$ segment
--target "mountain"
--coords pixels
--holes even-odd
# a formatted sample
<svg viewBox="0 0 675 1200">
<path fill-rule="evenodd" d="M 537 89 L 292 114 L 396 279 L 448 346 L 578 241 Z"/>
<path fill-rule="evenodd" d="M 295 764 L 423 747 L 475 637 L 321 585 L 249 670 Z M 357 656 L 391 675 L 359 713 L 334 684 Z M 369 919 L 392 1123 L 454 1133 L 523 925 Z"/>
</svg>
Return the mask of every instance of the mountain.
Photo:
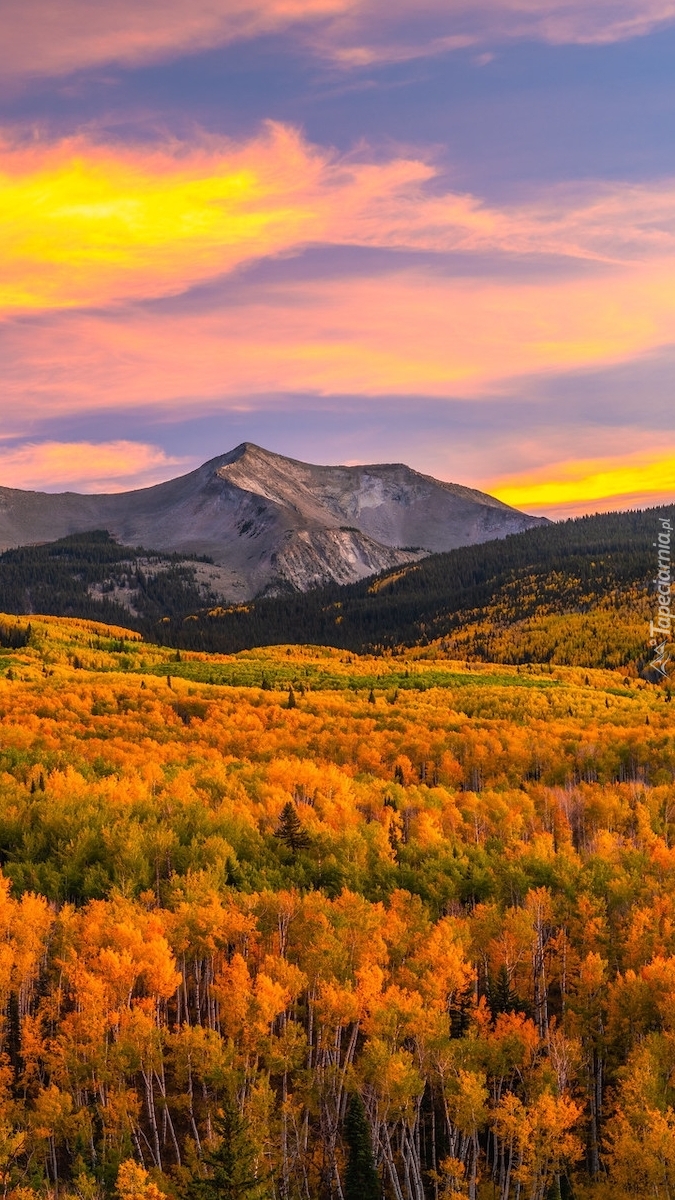
<svg viewBox="0 0 675 1200">
<path fill-rule="evenodd" d="M 659 518 L 671 510 L 655 509 L 593 515 L 550 524 L 480 545 L 462 547 L 345 587 L 333 586 L 272 599 L 262 598 L 244 606 L 203 610 L 186 621 L 176 617 L 155 627 L 152 637 L 185 649 L 231 652 L 275 643 L 310 643 L 363 652 L 435 645 L 435 651 L 451 658 L 513 663 L 544 662 L 614 667 L 644 664 L 649 622 L 655 611 L 653 544 Z"/>
<path fill-rule="evenodd" d="M 244 601 L 261 594 L 304 590 L 327 583 L 346 584 L 417 560 L 432 553 L 499 538 L 547 522 L 522 513 L 477 490 L 435 480 L 402 464 L 327 467 L 306 464 L 245 443 L 184 476 L 152 487 L 124 493 L 99 495 L 37 493 L 0 487 L 0 550 L 43 543 L 94 530 L 107 530 L 122 545 L 151 547 L 153 551 L 189 557 L 208 556 L 214 565 L 202 571 L 203 584 L 226 601 Z"/>
<path fill-rule="evenodd" d="M 118 544 L 105 530 L 72 535 L 54 542 L 8 550 L 0 555 L 0 612 L 19 614 L 39 613 L 92 619 L 134 629 L 150 641 L 180 649 L 228 653 L 281 643 L 311 643 L 353 651 L 398 652 L 403 647 L 431 647 L 430 653 L 454 659 L 524 664 L 531 662 L 630 668 L 632 674 L 646 666 L 646 636 L 654 608 L 654 531 L 667 509 L 595 515 L 541 526 L 493 541 L 430 556 L 358 582 L 257 598 L 244 604 L 224 605 L 209 582 L 213 567 L 202 561 Z M 189 669 L 185 662 L 175 668 L 178 674 Z"/>
</svg>

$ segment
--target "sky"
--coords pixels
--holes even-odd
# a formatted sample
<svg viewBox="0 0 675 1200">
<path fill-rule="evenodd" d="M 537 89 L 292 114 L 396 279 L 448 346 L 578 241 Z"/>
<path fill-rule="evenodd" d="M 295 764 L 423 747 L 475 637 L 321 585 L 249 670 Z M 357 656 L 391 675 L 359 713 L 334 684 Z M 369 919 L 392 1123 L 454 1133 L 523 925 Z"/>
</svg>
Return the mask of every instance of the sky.
<svg viewBox="0 0 675 1200">
<path fill-rule="evenodd" d="M 116 491 L 173 478 L 246 440 L 315 463 L 404 462 L 435 477 L 482 489 L 521 509 L 554 517 L 673 502 L 675 493 L 675 0 L 190 0 L 0 0 L 0 485 L 43 490 Z"/>
</svg>

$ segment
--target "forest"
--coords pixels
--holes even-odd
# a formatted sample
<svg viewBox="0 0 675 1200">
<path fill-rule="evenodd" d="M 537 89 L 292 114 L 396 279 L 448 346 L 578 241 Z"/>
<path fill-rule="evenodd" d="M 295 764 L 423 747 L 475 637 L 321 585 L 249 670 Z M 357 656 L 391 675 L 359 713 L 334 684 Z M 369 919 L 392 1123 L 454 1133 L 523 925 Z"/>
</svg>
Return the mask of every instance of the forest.
<svg viewBox="0 0 675 1200">
<path fill-rule="evenodd" d="M 540 526 L 503 539 L 433 555 L 413 565 L 348 586 L 333 585 L 304 593 L 283 593 L 229 606 L 203 593 L 192 561 L 118 545 L 105 530 L 75 536 L 43 546 L 26 547 L 0 555 L 0 608 L 11 613 L 39 612 L 111 621 L 142 633 L 147 639 L 177 648 L 227 654 L 258 646 L 311 642 L 359 652 L 378 652 L 404 647 L 432 645 L 435 653 L 466 660 L 511 663 L 545 662 L 620 667 L 637 662 L 644 653 L 644 626 L 648 623 L 649 583 L 654 571 L 653 544 L 659 509 L 603 514 Z"/>
<path fill-rule="evenodd" d="M 216 602 L 216 598 L 199 586 L 195 571 L 196 560 L 119 544 L 106 530 L 94 530 L 88 533 L 71 535 L 54 542 L 20 547 L 0 553 L 0 610 L 15 614 L 36 612 L 106 621 L 149 632 L 164 617 L 183 616 Z"/>
<path fill-rule="evenodd" d="M 132 631 L 84 619 L 0 617 L 0 1178 L 10 1200 L 163 1200 L 251 1197 L 263 1200 L 600 1200 L 672 1196 L 675 1189 L 675 755 L 670 686 L 647 683 L 635 667 L 465 662 L 438 645 L 370 654 L 296 644 L 221 656 L 154 644 Z"/>
<path fill-rule="evenodd" d="M 539 527 L 501 539 L 430 556 L 410 566 L 347 586 L 327 588 L 198 613 L 197 621 L 173 620 L 159 624 L 154 636 L 166 643 L 190 648 L 231 652 L 253 646 L 308 640 L 360 652 L 439 643 L 455 657 L 509 662 L 550 661 L 573 664 L 577 660 L 580 626 L 592 630 L 586 614 L 597 617 L 600 636 L 586 636 L 582 660 L 599 666 L 620 666 L 638 658 L 644 642 L 644 601 L 654 569 L 653 544 L 659 509 L 583 517 Z M 568 615 L 577 614 L 576 628 L 571 632 Z"/>
</svg>

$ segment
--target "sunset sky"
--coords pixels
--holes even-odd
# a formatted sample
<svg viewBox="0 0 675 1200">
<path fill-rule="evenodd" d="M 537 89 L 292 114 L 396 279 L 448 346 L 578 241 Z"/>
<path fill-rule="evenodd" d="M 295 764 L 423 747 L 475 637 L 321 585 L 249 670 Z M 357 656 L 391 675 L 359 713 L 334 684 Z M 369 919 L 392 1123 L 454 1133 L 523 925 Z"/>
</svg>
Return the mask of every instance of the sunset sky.
<svg viewBox="0 0 675 1200">
<path fill-rule="evenodd" d="M 10 0 L 1 8 L 0 77 L 0 485 L 47 490 L 116 490 L 170 479 L 246 439 L 294 457 L 320 463 L 402 461 L 429 474 L 489 491 L 522 509 L 554 516 L 672 502 L 675 485 L 675 0 L 179 0 Z"/>
</svg>

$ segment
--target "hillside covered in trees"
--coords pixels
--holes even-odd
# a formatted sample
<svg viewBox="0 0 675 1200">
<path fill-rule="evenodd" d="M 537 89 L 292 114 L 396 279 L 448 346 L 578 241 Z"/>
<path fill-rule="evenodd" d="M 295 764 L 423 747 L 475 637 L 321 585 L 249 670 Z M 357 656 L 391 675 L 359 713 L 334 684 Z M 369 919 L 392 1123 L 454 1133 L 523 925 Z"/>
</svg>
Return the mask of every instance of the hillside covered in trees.
<svg viewBox="0 0 675 1200">
<path fill-rule="evenodd" d="M 408 567 L 350 587 L 321 590 L 200 613 L 197 620 L 174 619 L 159 626 L 160 640 L 181 646 L 231 652 L 249 646 L 308 641 L 359 651 L 380 650 L 434 644 L 434 653 L 447 652 L 452 657 L 519 663 L 538 661 L 615 666 L 638 662 L 644 653 L 645 631 L 653 605 L 654 543 L 659 509 L 585 517 L 537 528 L 496 541 L 432 556 Z"/>
<path fill-rule="evenodd" d="M 201 588 L 196 573 L 197 560 L 120 545 L 107 531 L 95 530 L 90 533 L 72 535 L 51 543 L 19 547 L 0 554 L 0 611 L 19 614 L 32 612 L 94 619 L 127 625 L 131 628 L 149 630 L 164 617 L 182 617 L 217 598 Z"/>
<path fill-rule="evenodd" d="M 660 509 L 586 517 L 536 528 L 492 542 L 435 555 L 397 571 L 347 587 L 332 586 L 305 593 L 287 593 L 241 605 L 224 606 L 208 595 L 197 574 L 197 563 L 119 546 L 104 532 L 64 539 L 59 543 L 10 551 L 0 557 L 0 605 L 10 613 L 40 612 L 113 621 L 139 631 L 149 639 L 178 648 L 229 653 L 256 646 L 308 642 L 356 651 L 395 651 L 402 647 L 433 645 L 434 653 L 460 659 L 513 663 L 542 662 L 618 667 L 641 663 L 645 650 L 645 631 L 652 605 L 652 582 L 655 566 L 653 543 Z"/>
<path fill-rule="evenodd" d="M 254 1197 L 264 1200 L 525 1200 L 669 1197 L 675 1187 L 675 751 L 670 691 L 618 671 L 546 665 L 465 667 L 427 649 L 389 658 L 298 646 L 211 657 L 149 644 L 127 630 L 85 622 L 7 617 L 0 652 L 0 1172 L 5 1196 L 20 1200 L 51 1192 L 69 1200 Z"/>
</svg>

